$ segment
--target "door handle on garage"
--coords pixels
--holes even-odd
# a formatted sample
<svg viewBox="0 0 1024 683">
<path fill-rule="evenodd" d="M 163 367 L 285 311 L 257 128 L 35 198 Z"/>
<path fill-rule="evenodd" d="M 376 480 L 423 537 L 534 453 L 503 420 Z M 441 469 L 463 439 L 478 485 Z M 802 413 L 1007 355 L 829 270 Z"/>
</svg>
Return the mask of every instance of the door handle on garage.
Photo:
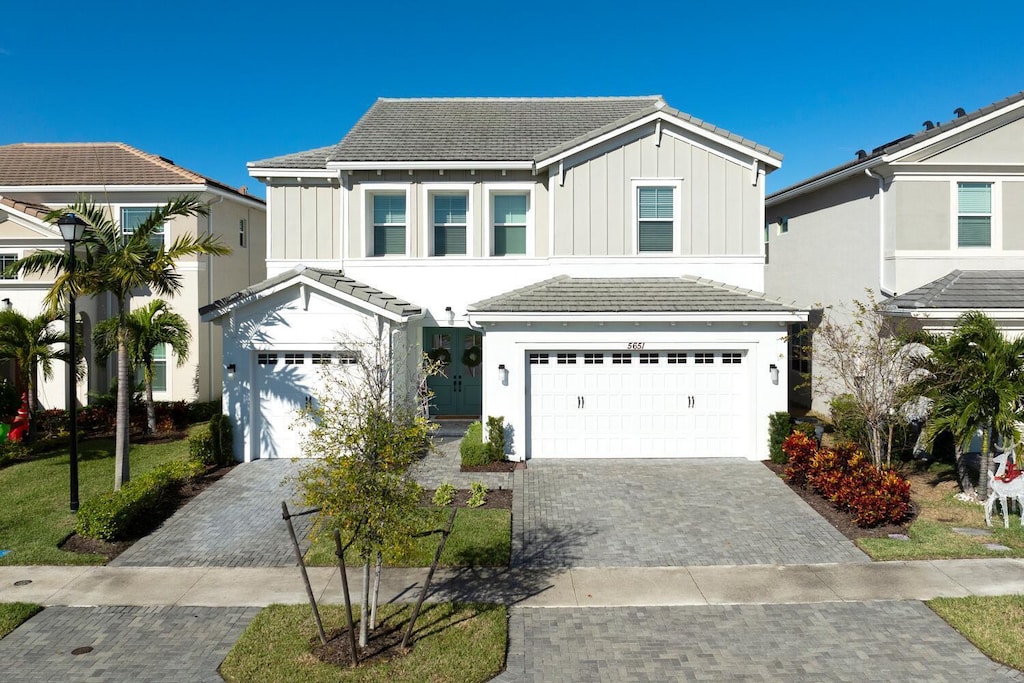
<svg viewBox="0 0 1024 683">
<path fill-rule="evenodd" d="M 584 400 L 582 396 L 578 396 L 577 398 L 578 402 L 578 406 L 577 404 L 578 409 L 582 409 L 584 404 Z"/>
</svg>

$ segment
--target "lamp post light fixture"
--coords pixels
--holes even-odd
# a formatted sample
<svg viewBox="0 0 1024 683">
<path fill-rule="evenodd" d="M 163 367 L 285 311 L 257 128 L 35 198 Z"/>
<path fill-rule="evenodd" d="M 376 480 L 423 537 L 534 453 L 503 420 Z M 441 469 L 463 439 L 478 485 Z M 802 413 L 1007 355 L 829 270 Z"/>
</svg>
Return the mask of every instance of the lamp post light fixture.
<svg viewBox="0 0 1024 683">
<path fill-rule="evenodd" d="M 57 222 L 63 239 L 67 244 L 69 261 L 68 266 L 69 273 L 68 284 L 68 314 L 66 326 L 68 341 L 67 409 L 69 421 L 70 451 L 70 510 L 75 513 L 79 507 L 77 446 L 77 415 L 76 396 L 77 374 L 76 323 L 76 302 L 73 284 L 76 268 L 76 244 L 82 240 L 86 224 L 83 220 L 73 213 L 66 213 Z"/>
</svg>

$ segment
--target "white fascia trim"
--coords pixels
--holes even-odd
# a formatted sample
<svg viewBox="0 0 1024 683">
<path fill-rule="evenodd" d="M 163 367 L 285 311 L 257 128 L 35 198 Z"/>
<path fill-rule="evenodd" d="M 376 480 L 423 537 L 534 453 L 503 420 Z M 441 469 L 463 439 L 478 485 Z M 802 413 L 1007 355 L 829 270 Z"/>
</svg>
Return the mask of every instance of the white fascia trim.
<svg viewBox="0 0 1024 683">
<path fill-rule="evenodd" d="M 236 192 L 232 192 L 211 186 L 207 186 L 206 192 L 221 197 L 236 201 L 247 206 L 261 210 L 266 210 L 266 203 L 258 198 L 240 194 Z"/>
<path fill-rule="evenodd" d="M 960 248 L 956 249 L 936 250 L 896 250 L 886 257 L 890 260 L 896 259 L 917 260 L 943 260 L 969 258 L 982 258 L 986 260 L 1021 261 L 1024 257 L 1024 250 L 1006 250 L 987 248 Z"/>
<path fill-rule="evenodd" d="M 582 151 L 608 141 L 623 134 L 656 121 L 666 122 L 677 127 L 688 131 L 700 137 L 708 138 L 745 156 L 761 161 L 767 165 L 777 168 L 781 168 L 781 162 L 774 158 L 708 130 L 671 115 L 663 111 L 659 111 L 622 126 L 550 157 L 543 158 L 536 161 L 536 169 L 541 169 L 570 157 Z M 663 129 L 665 133 L 670 132 Z"/>
<path fill-rule="evenodd" d="M 609 313 L 605 312 L 585 313 L 557 312 L 544 313 L 514 312 L 480 312 L 468 311 L 467 316 L 472 322 L 531 322 L 536 323 L 559 322 L 578 322 L 583 323 L 606 322 L 647 322 L 651 323 L 674 322 L 806 322 L 809 311 L 773 312 L 700 312 L 678 313 Z"/>
<path fill-rule="evenodd" d="M 200 192 L 208 190 L 208 186 L 204 184 L 176 184 L 172 185 L 44 185 L 22 186 L 0 186 L 0 195 L 15 192 L 69 192 L 73 193 L 106 192 Z"/>
<path fill-rule="evenodd" d="M 378 161 L 376 162 L 329 162 L 326 167 L 334 172 L 341 171 L 409 170 L 527 170 L 534 171 L 534 162 L 516 161 L 398 161 L 390 162 Z"/>
<path fill-rule="evenodd" d="M 274 168 L 250 167 L 248 170 L 249 175 L 258 180 L 262 178 L 282 177 L 287 178 L 319 178 L 338 179 L 338 173 L 336 170 L 314 169 L 298 169 Z"/>
<path fill-rule="evenodd" d="M 324 285 L 318 281 L 300 274 L 295 278 L 291 279 L 255 293 L 244 299 L 238 300 L 202 315 L 201 322 L 208 322 L 220 318 L 234 310 L 243 307 L 277 293 L 298 285 L 304 285 L 312 288 L 332 298 L 336 298 L 348 304 L 396 322 L 403 323 L 420 316 L 403 316 L 379 307 L 371 303 Z"/>
<path fill-rule="evenodd" d="M 446 260 L 450 258 L 459 259 L 473 258 L 476 207 L 474 201 L 474 183 L 455 182 L 449 183 L 440 182 L 421 182 L 421 229 L 423 240 L 423 255 L 435 259 L 433 252 L 434 243 L 433 238 L 433 214 L 431 196 L 438 194 L 456 194 L 463 193 L 467 195 L 466 236 L 466 254 L 462 255 L 440 256 L 435 258 Z"/>
<path fill-rule="evenodd" d="M 969 309 L 927 308 L 919 309 L 892 309 L 885 311 L 888 316 L 907 317 L 925 320 L 950 321 L 955 322 L 964 314 L 971 311 L 980 310 L 988 317 L 994 320 L 1024 320 L 1024 309 L 996 309 L 974 308 Z"/>
<path fill-rule="evenodd" d="M 896 161 L 930 146 L 936 145 L 951 137 L 976 128 L 1006 114 L 1024 107 L 1024 100 L 1022 100 L 997 110 L 966 124 L 956 127 L 936 136 L 922 141 L 912 146 L 890 155 L 883 156 L 886 162 Z"/>
<path fill-rule="evenodd" d="M 995 173 L 987 169 L 979 170 L 975 164 L 973 170 L 955 173 L 951 173 L 947 170 L 931 173 L 915 168 L 911 171 L 896 171 L 892 174 L 901 180 L 933 181 L 938 182 L 995 182 L 1003 180 L 1014 182 L 1020 182 L 1020 176 L 1024 174 L 1024 170 L 1020 173 Z"/>
<path fill-rule="evenodd" d="M 835 173 L 776 195 L 766 198 L 766 207 L 771 208 L 780 203 L 848 178 L 861 174 L 864 170 L 873 168 L 884 163 L 881 157 L 876 157 Z"/>
<path fill-rule="evenodd" d="M 407 267 L 414 264 L 424 264 L 433 260 L 438 266 L 467 267 L 484 265 L 498 268 L 549 265 L 593 265 L 624 264 L 648 267 L 654 262 L 672 261 L 682 268 L 694 265 L 754 265 L 763 264 L 763 255 L 731 256 L 696 256 L 660 253 L 653 253 L 646 255 L 636 255 L 607 257 L 595 256 L 567 256 L 543 257 L 521 256 L 493 256 L 458 259 L 431 259 L 427 257 L 368 257 L 345 258 L 347 264 L 365 265 L 372 264 L 379 268 L 398 267 Z M 323 267 L 339 268 L 343 265 L 339 259 L 281 259 L 267 259 L 267 266 L 282 266 L 286 269 L 301 264 L 309 265 L 324 264 Z"/>
</svg>

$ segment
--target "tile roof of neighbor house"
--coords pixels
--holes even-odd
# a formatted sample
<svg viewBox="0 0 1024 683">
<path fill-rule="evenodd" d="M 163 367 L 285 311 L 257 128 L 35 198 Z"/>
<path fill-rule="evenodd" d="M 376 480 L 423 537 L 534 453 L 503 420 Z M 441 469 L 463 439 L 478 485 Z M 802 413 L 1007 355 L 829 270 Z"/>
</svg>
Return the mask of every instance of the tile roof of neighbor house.
<svg viewBox="0 0 1024 683">
<path fill-rule="evenodd" d="M 761 293 L 691 276 L 640 278 L 576 278 L 560 276 L 471 304 L 467 309 L 472 312 L 603 313 L 775 312 L 781 313 L 796 312 L 803 310 L 766 297 Z"/>
<path fill-rule="evenodd" d="M 294 268 L 255 284 L 244 290 L 234 293 L 201 307 L 199 311 L 201 316 L 211 312 L 229 308 L 261 292 L 300 276 L 307 278 L 368 303 L 376 307 L 404 317 L 421 314 L 422 308 L 393 296 L 371 286 L 347 277 L 341 271 L 320 269 L 299 265 Z"/>
<path fill-rule="evenodd" d="M 932 128 L 909 134 L 875 148 L 862 158 L 857 158 L 829 169 L 772 193 L 765 198 L 768 202 L 775 197 L 862 164 L 878 163 L 882 156 L 895 153 L 954 129 L 960 127 L 1008 106 L 1024 100 L 1024 90 L 1015 94 L 971 112 L 965 114 L 946 122 L 939 122 Z"/>
<path fill-rule="evenodd" d="M 20 201 L 6 197 L 0 197 L 0 205 L 7 206 L 32 217 L 42 220 L 53 210 L 43 205 L 33 203 Z"/>
<path fill-rule="evenodd" d="M 978 310 L 993 309 L 1024 309 L 1024 271 L 1018 270 L 955 270 L 946 275 L 921 287 L 884 301 L 886 308 L 893 310 L 938 309 Z"/>
<path fill-rule="evenodd" d="M 106 185 L 186 185 L 206 184 L 234 194 L 261 202 L 259 198 L 250 196 L 244 189 L 235 188 L 175 164 L 166 158 L 147 153 L 123 143 L 18 143 L 0 146 L 0 186 L 83 186 Z"/>
<path fill-rule="evenodd" d="M 378 99 L 339 143 L 327 147 L 250 162 L 249 167 L 272 168 L 322 169 L 329 162 L 473 161 L 509 161 L 530 162 L 585 142 L 597 136 L 660 110 L 777 159 L 782 156 L 762 146 L 665 105 L 659 95 L 635 97 L 549 98 L 446 98 Z"/>
</svg>

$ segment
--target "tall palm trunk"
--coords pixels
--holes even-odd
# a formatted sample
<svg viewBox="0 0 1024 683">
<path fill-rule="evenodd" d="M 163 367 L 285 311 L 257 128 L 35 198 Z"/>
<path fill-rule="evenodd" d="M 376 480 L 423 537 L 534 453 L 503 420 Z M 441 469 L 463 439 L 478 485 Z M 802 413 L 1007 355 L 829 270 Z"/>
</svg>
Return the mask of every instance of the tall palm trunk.
<svg viewBox="0 0 1024 683">
<path fill-rule="evenodd" d="M 38 362 L 34 360 L 30 362 L 30 368 L 28 380 L 26 384 L 26 398 L 28 417 L 28 436 L 27 440 L 29 443 L 34 442 L 37 431 L 35 418 L 36 412 L 36 400 L 37 402 L 36 390 L 38 370 Z"/>
<path fill-rule="evenodd" d="M 118 382 L 116 404 L 115 455 L 115 474 L 114 489 L 119 490 L 123 484 L 130 480 L 130 466 L 128 454 L 129 446 L 129 406 L 132 390 L 127 342 L 124 329 L 118 331 L 117 361 L 118 369 Z"/>
<path fill-rule="evenodd" d="M 969 495 L 974 494 L 974 487 L 970 479 L 965 457 L 963 444 L 958 443 L 954 445 L 955 451 L 955 459 L 958 479 L 960 484 L 961 491 Z"/>
<path fill-rule="evenodd" d="M 985 500 L 988 495 L 988 473 L 992 468 L 992 459 L 990 446 L 991 434 L 991 425 L 985 425 L 982 429 L 981 455 L 979 471 L 977 495 L 980 500 Z"/>
<path fill-rule="evenodd" d="M 152 369 L 148 367 L 145 371 L 146 410 L 147 414 L 147 432 L 153 435 L 156 431 L 156 426 L 155 407 L 153 395 L 153 386 Z"/>
</svg>

